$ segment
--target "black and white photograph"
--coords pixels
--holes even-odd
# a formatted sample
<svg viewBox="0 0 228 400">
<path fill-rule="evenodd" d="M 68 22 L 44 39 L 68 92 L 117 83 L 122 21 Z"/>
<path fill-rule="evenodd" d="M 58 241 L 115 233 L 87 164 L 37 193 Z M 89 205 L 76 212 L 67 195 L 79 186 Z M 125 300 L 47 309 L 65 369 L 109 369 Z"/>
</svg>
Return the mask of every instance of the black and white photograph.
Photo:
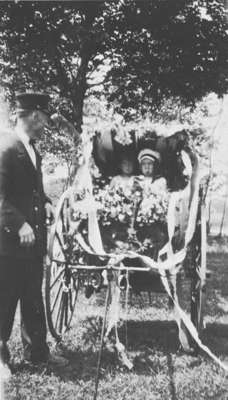
<svg viewBox="0 0 228 400">
<path fill-rule="evenodd" d="M 228 0 L 37 0 L 0 1 L 0 400 L 228 400 Z"/>
</svg>

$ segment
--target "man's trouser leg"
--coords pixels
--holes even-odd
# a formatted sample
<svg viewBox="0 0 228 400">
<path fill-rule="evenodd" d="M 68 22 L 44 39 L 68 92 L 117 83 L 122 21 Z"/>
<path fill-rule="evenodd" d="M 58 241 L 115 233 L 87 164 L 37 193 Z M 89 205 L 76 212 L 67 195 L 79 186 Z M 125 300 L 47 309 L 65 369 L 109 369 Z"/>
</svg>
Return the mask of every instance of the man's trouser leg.
<svg viewBox="0 0 228 400">
<path fill-rule="evenodd" d="M 0 259 L 0 357 L 3 362 L 9 362 L 9 353 L 7 345 L 7 342 L 10 337 L 12 329 L 18 300 L 20 295 L 23 275 L 23 270 L 20 270 L 17 261 L 11 257 L 1 256 Z"/>
<path fill-rule="evenodd" d="M 21 332 L 24 349 L 25 358 L 33 362 L 41 362 L 47 360 L 49 353 L 49 349 L 46 342 L 46 323 L 44 307 L 42 296 L 43 265 L 43 260 L 40 258 L 38 259 L 33 259 L 30 261 L 26 261 L 26 273 L 23 291 L 21 295 Z"/>
</svg>

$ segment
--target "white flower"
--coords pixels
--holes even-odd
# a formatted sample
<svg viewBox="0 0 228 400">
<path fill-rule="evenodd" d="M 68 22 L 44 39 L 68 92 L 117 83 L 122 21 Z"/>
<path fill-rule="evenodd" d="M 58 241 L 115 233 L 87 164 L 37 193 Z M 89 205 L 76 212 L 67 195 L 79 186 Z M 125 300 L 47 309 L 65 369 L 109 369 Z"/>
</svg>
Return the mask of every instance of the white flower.
<svg viewBox="0 0 228 400">
<path fill-rule="evenodd" d="M 118 127 L 117 130 L 117 132 L 114 138 L 116 139 L 114 140 L 123 145 L 128 145 L 132 143 L 132 139 L 130 133 L 123 128 Z"/>
<path fill-rule="evenodd" d="M 113 218 L 117 215 L 116 208 L 115 207 L 111 207 L 110 212 L 111 217 Z"/>
<path fill-rule="evenodd" d="M 124 218 L 124 214 L 119 214 L 119 218 L 118 216 L 120 222 L 123 222 L 125 217 Z"/>
</svg>

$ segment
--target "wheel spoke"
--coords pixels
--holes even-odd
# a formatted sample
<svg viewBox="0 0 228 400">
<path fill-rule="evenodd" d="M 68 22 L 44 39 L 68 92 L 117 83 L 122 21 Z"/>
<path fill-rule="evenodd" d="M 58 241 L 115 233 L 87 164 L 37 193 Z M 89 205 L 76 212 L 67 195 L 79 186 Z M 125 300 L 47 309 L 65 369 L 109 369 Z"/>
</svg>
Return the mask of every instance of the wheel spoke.
<svg viewBox="0 0 228 400">
<path fill-rule="evenodd" d="M 62 229 L 63 233 L 66 233 L 67 232 L 65 224 L 64 216 L 63 209 L 61 211 L 61 215 Z"/>
<path fill-rule="evenodd" d="M 65 299 L 66 304 L 65 311 L 65 320 L 64 324 L 67 329 L 68 325 L 68 313 L 69 297 L 69 293 L 72 291 L 70 290 L 66 295 L 66 301 Z"/>
<path fill-rule="evenodd" d="M 55 279 L 53 283 L 52 281 L 52 284 L 50 286 L 50 290 L 51 290 L 60 277 L 64 272 L 64 269 L 62 269 L 58 274 Z"/>
<path fill-rule="evenodd" d="M 58 311 L 55 323 L 55 329 L 58 331 L 57 329 L 59 318 L 62 313 L 63 297 L 63 293 L 60 301 L 60 302 Z"/>
<path fill-rule="evenodd" d="M 61 239 L 57 231 L 56 232 L 56 236 L 61 248 L 62 252 L 66 259 L 65 249 L 64 248 L 64 244 L 63 244 Z"/>
<path fill-rule="evenodd" d="M 65 234 L 69 232 L 69 219 L 68 217 L 69 205 L 67 200 L 65 200 L 65 205 L 64 203 L 62 210 L 61 209 L 61 214 L 62 230 L 64 234 L 65 232 Z"/>
<path fill-rule="evenodd" d="M 62 333 L 63 328 L 64 314 L 66 307 L 66 298 L 67 294 L 65 293 L 63 293 L 62 298 L 62 303 L 61 308 L 60 319 L 59 328 L 59 332 Z"/>
<path fill-rule="evenodd" d="M 69 232 L 70 225 L 69 224 L 69 199 L 66 199 L 66 207 L 65 211 L 66 221 L 66 232 Z"/>
<path fill-rule="evenodd" d="M 70 288 L 69 295 L 69 300 L 68 298 L 69 302 L 69 306 L 71 313 L 73 310 L 73 298 L 72 291 Z"/>
<path fill-rule="evenodd" d="M 59 295 L 63 285 L 62 282 L 61 282 L 56 296 L 54 302 L 54 303 L 51 310 L 51 314 L 52 314 L 55 308 Z"/>
</svg>

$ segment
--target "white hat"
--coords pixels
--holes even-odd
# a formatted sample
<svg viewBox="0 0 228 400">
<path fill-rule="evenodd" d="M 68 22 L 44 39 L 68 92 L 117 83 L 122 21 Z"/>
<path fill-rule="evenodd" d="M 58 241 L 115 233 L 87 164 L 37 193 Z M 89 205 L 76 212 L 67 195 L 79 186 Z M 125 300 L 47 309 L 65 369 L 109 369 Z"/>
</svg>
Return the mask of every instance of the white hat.
<svg viewBox="0 0 228 400">
<path fill-rule="evenodd" d="M 160 159 L 160 154 L 156 151 L 152 150 L 148 148 L 141 150 L 138 156 L 138 160 L 140 164 L 144 159 L 156 160 L 159 161 Z"/>
</svg>

